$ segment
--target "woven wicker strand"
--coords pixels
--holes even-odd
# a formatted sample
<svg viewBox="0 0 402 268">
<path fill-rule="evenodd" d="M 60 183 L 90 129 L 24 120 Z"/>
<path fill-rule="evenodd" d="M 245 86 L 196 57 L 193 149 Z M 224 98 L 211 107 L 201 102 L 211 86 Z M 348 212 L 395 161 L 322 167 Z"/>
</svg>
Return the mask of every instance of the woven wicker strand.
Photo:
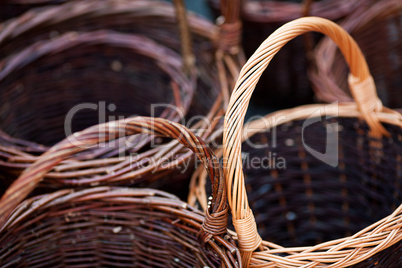
<svg viewBox="0 0 402 268">
<path fill-rule="evenodd" d="M 170 267 L 176 266 L 195 267 L 239 267 L 239 257 L 237 249 L 226 230 L 228 211 L 226 200 L 225 184 L 218 159 L 204 142 L 182 125 L 159 118 L 135 117 L 94 126 L 70 136 L 50 149 L 44 154 L 13 183 L 0 201 L 0 261 L 4 268 L 10 265 L 18 267 L 37 265 L 52 265 L 52 267 L 76 267 L 74 262 L 83 265 L 106 265 L 119 266 L 124 265 Z M 172 195 L 157 190 L 114 187 L 95 187 L 77 191 L 69 190 L 62 190 L 24 200 L 25 198 L 57 163 L 98 143 L 130 136 L 137 133 L 173 138 L 192 150 L 199 158 L 210 175 L 213 187 L 212 202 L 205 218 L 197 211 Z"/>
<path fill-rule="evenodd" d="M 368 259 L 378 253 L 387 253 L 386 249 L 402 240 L 402 207 L 400 198 L 395 210 L 388 216 L 350 236 L 318 244 L 314 246 L 296 247 L 282 247 L 267 241 L 263 241 L 257 231 L 257 226 L 250 208 L 245 185 L 241 152 L 241 144 L 243 136 L 243 124 L 246 111 L 253 91 L 261 75 L 275 54 L 289 41 L 295 37 L 309 31 L 315 31 L 323 33 L 332 38 L 340 48 L 350 68 L 349 83 L 356 103 L 343 104 L 327 107 L 328 111 L 324 109 L 324 115 L 335 116 L 339 114 L 364 118 L 369 128 L 369 152 L 382 147 L 380 142 L 389 143 L 396 142 L 395 146 L 398 154 L 400 131 L 402 127 L 402 117 L 399 113 L 383 107 L 375 92 L 375 86 L 361 51 L 351 37 L 339 26 L 325 19 L 313 17 L 308 17 L 293 21 L 284 25 L 267 38 L 248 61 L 242 69 L 231 98 L 225 118 L 225 124 L 223 140 L 223 158 L 225 179 L 227 183 L 229 204 L 232 210 L 234 227 L 237 233 L 244 267 L 261 267 L 348 267 Z M 303 119 L 308 118 L 321 107 L 312 105 L 283 111 L 284 118 L 282 124 L 298 118 Z M 393 125 L 391 134 L 390 127 L 383 127 L 387 122 Z M 396 176 L 395 183 L 399 185 L 401 178 Z M 266 125 L 260 126 L 258 130 L 267 129 Z M 270 222 L 276 219 L 267 219 L 268 228 Z M 274 120 L 272 127 L 280 124 Z"/>
</svg>

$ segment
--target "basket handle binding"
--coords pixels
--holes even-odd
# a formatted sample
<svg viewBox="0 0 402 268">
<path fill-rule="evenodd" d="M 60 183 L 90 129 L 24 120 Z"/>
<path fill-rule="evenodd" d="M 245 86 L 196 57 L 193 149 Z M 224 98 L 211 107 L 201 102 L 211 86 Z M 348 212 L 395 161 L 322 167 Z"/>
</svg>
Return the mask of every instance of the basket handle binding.
<svg viewBox="0 0 402 268">
<path fill-rule="evenodd" d="M 213 236 L 226 233 L 227 226 L 228 208 L 226 200 L 226 192 L 225 183 L 219 161 L 208 146 L 201 139 L 182 125 L 161 118 L 141 117 L 135 117 L 93 126 L 72 135 L 55 145 L 46 152 L 19 177 L 7 190 L 0 201 L 0 226 L 3 226 L 10 214 L 35 188 L 43 179 L 45 174 L 50 171 L 53 167 L 62 161 L 73 155 L 100 143 L 140 133 L 148 134 L 176 139 L 182 144 L 193 151 L 202 162 L 209 174 L 212 184 L 212 203 L 209 211 L 206 211 L 206 219 L 202 227 L 203 232 L 200 232 L 200 238 L 205 244 Z"/>
<path fill-rule="evenodd" d="M 238 235 L 240 249 L 242 253 L 243 266 L 247 267 L 253 251 L 260 247 L 262 240 L 258 233 L 254 217 L 248 202 L 244 180 L 241 155 L 241 134 L 243 130 L 244 119 L 251 96 L 260 77 L 274 56 L 287 42 L 304 33 L 314 31 L 322 33 L 331 37 L 339 47 L 350 68 L 349 82 L 353 97 L 362 116 L 370 127 L 372 136 L 389 135 L 375 114 L 383 109 L 382 104 L 376 93 L 376 88 L 361 50 L 349 34 L 338 25 L 326 19 L 315 17 L 304 17 L 290 22 L 279 28 L 264 41 L 243 67 L 233 91 L 225 117 L 223 140 L 224 173 L 228 189 L 228 196 L 229 204 L 232 210 L 234 227 Z"/>
</svg>

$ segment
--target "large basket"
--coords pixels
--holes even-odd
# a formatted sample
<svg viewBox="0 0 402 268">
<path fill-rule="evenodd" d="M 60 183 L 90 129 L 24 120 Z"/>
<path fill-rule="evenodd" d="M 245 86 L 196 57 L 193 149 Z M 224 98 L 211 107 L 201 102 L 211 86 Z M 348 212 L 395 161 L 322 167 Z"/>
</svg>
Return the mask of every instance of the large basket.
<svg viewBox="0 0 402 268">
<path fill-rule="evenodd" d="M 70 31 L 82 33 L 104 29 L 130 34 L 141 34 L 177 52 L 180 51 L 181 45 L 175 10 L 170 4 L 156 1 L 132 1 L 120 0 L 94 1 L 90 0 L 83 2 L 71 2 L 59 6 L 27 12 L 20 17 L 1 26 L 0 37 L 0 57 L 6 57 L 2 64 L 6 66 L 8 62 L 22 60 L 21 51 L 25 46 L 39 40 L 48 40 L 47 44 L 55 44 L 64 37 L 58 37 Z M 186 100 L 191 98 L 192 90 L 186 90 L 185 100 L 173 104 L 183 106 L 184 113 L 189 108 L 184 122 L 207 140 L 209 136 L 222 121 L 214 120 L 215 116 L 223 115 L 223 106 L 224 94 L 228 102 L 228 94 L 221 93 L 228 84 L 236 79 L 238 65 L 233 58 L 238 54 L 232 50 L 217 53 L 233 43 L 217 41 L 219 36 L 231 36 L 229 31 L 224 31 L 226 23 L 218 27 L 199 17 L 188 14 L 188 21 L 193 43 L 193 51 L 196 59 L 197 75 L 196 83 L 190 86 L 197 88 L 189 105 Z M 83 184 L 98 184 L 122 181 L 133 183 L 141 182 L 150 177 L 154 180 L 175 170 L 172 166 L 162 165 L 156 166 L 157 162 L 148 159 L 169 159 L 174 158 L 183 165 L 192 159 L 191 153 L 172 141 L 168 146 L 151 148 L 145 143 L 141 146 L 144 150 L 130 148 L 100 149 L 85 155 L 80 155 L 79 161 L 72 160 L 55 168 L 48 176 L 58 178 L 60 183 L 72 185 Z M 32 137 L 24 136 L 2 135 L 3 139 L 1 148 L 0 165 L 18 174 L 33 162 L 40 153 L 46 150 L 45 146 L 33 143 Z M 129 161 L 118 156 L 137 153 L 136 160 L 150 163 L 135 167 L 129 166 Z M 119 59 L 111 63 L 108 69 L 117 73 L 124 71 L 125 66 Z M 165 87 L 175 88 L 175 99 L 179 100 L 180 92 L 185 92 L 181 88 L 164 82 Z M 74 91 L 70 90 L 68 95 L 63 97 L 63 101 L 73 97 Z M 121 101 L 130 107 L 133 105 L 123 98 Z M 193 116 L 204 116 L 206 120 L 199 120 Z M 143 93 L 159 94 L 157 90 Z M 187 79 L 183 77 L 181 83 L 187 83 Z M 76 176 L 86 177 L 79 181 Z M 17 124 L 14 133 L 19 133 Z M 121 87 L 127 94 L 128 88 Z M 14 82 L 14 87 L 18 88 L 18 83 Z M 151 77 L 152 82 L 159 83 Z M 86 101 L 80 97 L 79 102 Z M 215 60 L 218 55 L 221 60 Z M 161 55 L 160 60 L 166 58 Z M 149 88 L 156 88 L 151 84 Z M 156 103 L 152 99 L 149 103 Z M 3 67 L 4 73 L 7 67 Z"/>
<path fill-rule="evenodd" d="M 401 1 L 386 0 L 384 1 L 372 1 L 372 5 L 366 6 L 364 5 L 351 14 L 341 22 L 341 26 L 352 35 L 361 48 L 367 59 L 367 63 L 376 82 L 378 94 L 383 103 L 388 107 L 395 108 L 402 108 L 401 54 L 402 48 L 402 30 L 400 26 L 402 15 L 402 5 Z M 310 71 L 310 75 L 312 82 L 315 87 L 316 95 L 320 100 L 328 102 L 338 101 L 351 101 L 352 98 L 348 91 L 347 78 L 348 69 L 335 45 L 329 38 L 325 38 L 318 45 L 315 51 L 316 69 Z"/>
<path fill-rule="evenodd" d="M 238 242 L 244 266 L 257 267 L 367 267 L 375 266 L 386 267 L 399 267 L 402 254 L 401 248 L 402 232 L 402 176 L 401 172 L 402 160 L 402 115 L 383 106 L 376 94 L 374 83 L 360 49 L 349 35 L 337 25 L 323 18 L 309 17 L 289 22 L 273 33 L 259 48 L 243 67 L 232 95 L 226 115 L 223 142 L 224 173 L 228 188 L 228 197 L 233 216 L 233 224 L 238 236 Z M 291 39 L 309 31 L 316 31 L 328 35 L 338 44 L 350 67 L 349 83 L 356 103 L 338 103 L 327 105 L 309 105 L 276 112 L 251 123 L 243 130 L 244 117 L 253 91 L 261 75 L 275 54 Z M 242 138 L 247 141 L 242 149 Z"/>
<path fill-rule="evenodd" d="M 239 253 L 226 228 L 228 212 L 225 184 L 218 159 L 202 140 L 182 125 L 158 118 L 135 117 L 94 126 L 67 138 L 50 149 L 19 177 L 6 192 L 0 202 L 0 262 L 2 267 L 75 267 L 80 266 L 137 267 L 239 267 L 240 263 Z M 205 215 L 168 193 L 149 188 L 93 187 L 77 191 L 66 189 L 24 200 L 51 169 L 60 162 L 97 144 L 118 139 L 126 138 L 139 133 L 148 134 L 175 139 L 195 153 L 208 171 L 213 183 L 213 192 L 210 208 Z"/>
</svg>

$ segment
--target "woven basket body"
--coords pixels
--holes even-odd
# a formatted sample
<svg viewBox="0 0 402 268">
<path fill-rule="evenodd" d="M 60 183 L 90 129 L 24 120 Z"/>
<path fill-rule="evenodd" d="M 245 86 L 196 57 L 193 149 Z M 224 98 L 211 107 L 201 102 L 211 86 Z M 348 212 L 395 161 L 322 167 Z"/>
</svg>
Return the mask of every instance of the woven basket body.
<svg viewBox="0 0 402 268">
<path fill-rule="evenodd" d="M 7 191 L 0 202 L 0 262 L 3 267 L 79 267 L 88 266 L 117 267 L 239 267 L 240 260 L 239 253 L 226 229 L 228 212 L 224 181 L 218 160 L 204 142 L 180 124 L 157 118 L 134 117 L 127 120 L 122 120 L 91 127 L 70 137 L 54 146 L 27 170 Z M 205 215 L 181 201 L 175 196 L 158 190 L 146 188 L 94 187 L 76 191 L 68 189 L 57 191 L 23 200 L 51 168 L 59 162 L 102 141 L 131 136 L 136 133 L 142 133 L 165 137 L 174 138 L 197 154 L 213 181 L 213 195 L 210 209 Z"/>
<path fill-rule="evenodd" d="M 365 55 L 372 74 L 376 82 L 378 94 L 385 106 L 392 108 L 398 108 L 402 107 L 402 101 L 401 58 L 402 42 L 400 37 L 402 33 L 400 25 L 402 17 L 402 2 L 389 0 L 387 1 L 376 1 L 368 6 L 363 6 L 355 11 L 342 21 L 341 26 L 353 36 L 361 48 Z M 315 88 L 317 97 L 322 101 L 331 102 L 336 100 L 343 101 L 351 101 L 352 98 L 348 90 L 347 79 L 348 69 L 334 43 L 326 37 L 320 43 L 315 52 L 315 59 L 319 59 L 316 64 L 316 70 L 311 70 L 310 75 L 311 79 Z"/>
<path fill-rule="evenodd" d="M 206 116 L 212 122 L 214 116 L 222 114 L 222 105 L 221 86 L 215 60 L 215 45 L 218 34 L 218 27 L 203 19 L 190 14 L 188 17 L 197 69 L 195 79 L 191 75 L 192 82 L 186 90 L 179 84 L 187 84 L 189 79 L 181 76 L 173 85 L 164 77 L 156 79 L 158 68 L 164 68 L 155 63 L 152 68 L 145 70 L 134 77 L 128 77 L 132 59 L 121 50 L 117 59 L 113 54 L 113 49 L 107 49 L 93 45 L 107 60 L 103 68 L 107 70 L 104 81 L 109 74 L 120 78 L 120 84 L 104 83 L 96 67 L 88 65 L 89 70 L 81 72 L 80 65 L 84 63 L 78 58 L 70 64 L 59 64 L 59 72 L 71 74 L 70 88 L 63 90 L 65 95 L 48 93 L 50 102 L 36 102 L 36 108 L 40 111 L 49 111 L 60 110 L 60 117 L 76 100 L 83 101 L 83 96 L 89 101 L 102 99 L 106 101 L 106 109 L 111 102 L 116 105 L 116 115 L 147 115 L 148 111 L 139 111 L 143 105 L 131 103 L 132 98 L 142 102 L 138 94 L 130 89 L 133 79 L 143 83 L 139 88 L 151 88 L 156 90 L 141 90 L 142 99 L 148 103 L 159 103 L 162 98 L 171 97 L 175 98 L 164 99 L 163 103 L 178 106 L 183 113 L 183 122 L 195 129 L 206 139 L 220 123 L 216 121 L 206 127 L 202 127 L 203 122 L 198 122 L 199 118 L 193 119 L 193 115 Z M 110 0 L 100 1 L 71 2 L 55 7 L 31 11 L 1 26 L 0 41 L 0 57 L 3 57 L 3 73 L 10 67 L 6 65 L 19 59 L 23 63 L 20 52 L 27 46 L 42 41 L 44 46 L 54 44 L 70 31 L 81 33 L 96 31 L 102 29 L 128 34 L 140 34 L 178 53 L 180 49 L 180 37 L 174 9 L 170 4 L 156 1 L 123 1 Z M 71 160 L 69 164 L 56 168 L 48 176 L 58 177 L 61 183 L 73 185 L 90 183 L 97 184 L 107 181 L 123 181 L 131 183 L 141 182 L 151 177 L 155 180 L 160 176 L 169 174 L 174 168 L 170 166 L 147 166 L 129 167 L 127 161 L 117 158 L 122 154 L 140 153 L 136 160 L 148 161 L 153 155 L 157 159 L 162 157 L 178 159 L 179 163 L 190 165 L 192 157 L 190 152 L 172 142 L 162 149 L 150 148 L 149 142 L 140 146 L 142 150 L 126 148 L 104 149 L 95 149 L 89 154 L 80 155 L 79 162 Z M 11 126 L 3 126 L 2 145 L 0 166 L 17 175 L 34 161 L 39 154 L 47 149 L 42 144 L 49 145 L 63 137 L 41 134 L 41 127 L 32 123 L 39 121 L 49 129 L 55 127 L 45 118 L 22 106 L 15 109 L 15 113 L 28 114 L 32 124 L 20 124 L 18 120 Z M 16 94 L 14 103 L 21 103 L 17 88 L 24 93 L 24 101 L 39 100 L 40 96 L 33 93 L 47 90 L 51 88 L 48 84 L 43 89 L 33 85 L 22 84 L 19 80 L 21 73 L 16 72 L 4 75 L 3 81 L 7 81 L 7 88 Z M 91 69 L 98 91 L 93 88 L 82 89 L 79 93 L 72 88 L 86 74 L 87 80 L 91 78 Z M 35 62 L 52 61 L 40 72 L 49 73 L 50 64 L 63 63 L 62 52 L 58 55 L 47 55 Z M 163 107 L 157 109 L 159 115 L 175 120 L 168 116 Z M 172 89 L 159 94 L 157 90 L 158 83 L 163 84 L 162 90 L 166 88 Z M 0 110 L 10 110 L 10 104 L 2 101 Z M 25 69 L 27 81 L 39 80 L 40 76 L 31 77 Z M 62 83 L 58 78 L 59 73 L 55 70 L 55 88 Z M 76 180 L 78 176 L 96 178 L 93 180 Z M 73 130 L 78 130 L 92 122 L 88 122 L 78 126 Z M 119 88 L 120 93 L 115 93 L 110 87 Z M 144 61 L 137 67 L 132 67 L 137 69 L 148 63 Z M 157 140 L 151 146 L 160 144 L 164 140 Z M 91 85 L 83 79 L 81 86 Z M 55 118 L 55 124 L 60 125 L 60 120 Z M 145 99 L 149 93 L 154 99 Z M 9 118 L 5 111 L 1 117 Z M 92 65 L 98 64 L 95 57 Z M 62 105 L 63 109 L 59 107 L 51 103 Z M 119 114 L 120 105 L 124 110 Z M 158 58 L 163 61 L 165 56 Z M 41 85 L 46 81 L 39 81 Z M 75 65 L 76 69 L 70 70 Z"/>
<path fill-rule="evenodd" d="M 375 87 L 362 53 L 351 37 L 337 25 L 322 18 L 308 17 L 288 23 L 276 31 L 264 42 L 243 67 L 233 93 L 225 118 L 225 130 L 223 138 L 223 155 L 225 177 L 228 185 L 228 196 L 233 215 L 233 221 L 242 255 L 243 265 L 253 267 L 364 267 L 379 265 L 383 267 L 399 267 L 401 255 L 402 179 L 401 169 L 402 165 L 402 116 L 397 112 L 383 107 L 375 92 Z M 351 70 L 349 81 L 356 103 L 335 103 L 327 105 L 308 105 L 276 112 L 243 126 L 244 116 L 253 91 L 259 78 L 275 54 L 292 38 L 308 31 L 316 31 L 328 35 L 338 44 Z M 387 259 L 394 255 L 392 264 Z"/>
</svg>

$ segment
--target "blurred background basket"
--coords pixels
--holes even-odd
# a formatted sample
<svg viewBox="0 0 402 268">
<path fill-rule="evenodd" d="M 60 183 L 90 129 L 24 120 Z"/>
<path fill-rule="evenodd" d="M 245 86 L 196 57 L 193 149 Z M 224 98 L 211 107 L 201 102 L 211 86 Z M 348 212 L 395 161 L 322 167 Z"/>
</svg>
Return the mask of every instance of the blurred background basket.
<svg viewBox="0 0 402 268">
<path fill-rule="evenodd" d="M 22 73 L 15 73 L 14 77 L 6 73 L 12 62 L 23 61 L 21 53 L 37 46 L 49 46 L 65 39 L 64 34 L 73 31 L 79 36 L 85 33 L 100 30 L 116 31 L 120 33 L 142 35 L 178 53 L 183 49 L 180 40 L 185 40 L 178 29 L 184 23 L 178 23 L 175 9 L 171 4 L 157 1 L 131 1 L 121 0 L 89 1 L 74 1 L 58 6 L 32 10 L 0 26 L 0 57 L 4 58 L 0 64 L 5 81 L 9 79 L 7 83 L 16 96 L 14 102 L 21 103 L 18 99 L 25 85 L 17 82 Z M 238 51 L 232 49 L 233 42 L 224 42 L 220 35 L 234 37 L 223 30 L 232 17 L 232 9 L 227 10 L 228 21 L 218 27 L 206 20 L 191 13 L 187 13 L 190 43 L 195 60 L 196 69 L 190 68 L 184 71 L 190 78 L 182 77 L 178 80 L 189 88 L 183 89 L 163 80 L 164 88 L 172 87 L 175 100 L 174 104 L 183 110 L 183 116 L 175 119 L 182 119 L 206 140 L 222 122 L 218 116 L 223 115 L 224 99 L 228 100 L 228 89 L 230 83 L 236 80 L 240 65 L 237 63 Z M 150 143 L 144 143 L 137 148 L 123 147 L 94 149 L 89 153 L 80 155 L 79 159 L 71 160 L 55 168 L 48 176 L 52 177 L 56 184 L 78 185 L 89 184 L 93 185 L 121 181 L 132 183 L 142 182 L 151 178 L 160 184 L 159 176 L 164 176 L 185 162 L 188 168 L 185 172 L 192 172 L 192 164 L 188 163 L 194 158 L 192 153 L 173 141 L 163 147 L 149 148 Z M 53 137 L 48 141 L 46 136 L 38 135 L 42 128 L 30 129 L 29 133 L 36 133 L 37 141 L 34 136 L 22 135 L 28 126 L 20 125 L 15 121 L 12 134 L 5 125 L 1 128 L 3 133 L 1 144 L 0 167 L 10 173 L 18 174 L 27 167 L 50 145 L 63 137 Z M 97 99 L 106 101 L 106 107 L 117 99 L 115 115 L 127 115 L 119 112 L 120 105 L 130 108 L 134 106 L 128 98 L 119 98 L 103 84 L 99 82 L 107 93 L 103 96 L 95 95 Z M 120 58 L 112 59 L 104 65 L 108 72 L 120 77 L 128 71 L 122 50 Z M 65 90 L 62 101 L 68 103 L 67 98 L 81 103 L 94 100 L 86 97 L 96 90 L 91 87 L 90 92 L 79 92 L 80 96 L 76 98 L 73 89 Z M 76 73 L 79 79 L 82 62 L 77 58 L 75 62 L 76 70 L 72 64 L 61 65 L 63 72 Z M 159 98 L 146 100 L 150 104 L 163 97 L 156 89 L 156 85 L 146 85 L 150 90 L 141 90 L 145 94 L 155 94 Z M 151 159 L 162 159 L 176 159 L 174 166 L 146 163 Z M 129 166 L 129 160 L 119 157 L 133 153 L 140 154 L 136 156 L 139 166 Z M 150 76 L 153 70 L 148 68 L 146 76 L 138 76 L 145 83 L 151 79 L 151 83 L 157 83 L 158 79 Z M 1 104 L 2 116 L 6 117 L 10 106 L 5 102 Z M 47 103 L 38 102 L 38 109 L 41 104 L 46 104 L 46 109 L 55 110 L 60 108 Z M 124 94 L 128 94 L 129 88 L 115 84 L 110 86 L 124 90 Z M 37 120 L 42 120 L 49 130 L 52 126 L 49 122 L 38 116 Z M 100 72 L 93 69 L 93 78 L 98 81 Z M 98 50 L 102 54 L 111 53 L 106 50 Z M 87 120 L 86 126 L 97 123 Z M 156 144 L 164 143 L 163 140 L 155 140 Z M 125 84 L 132 78 L 125 76 Z M 156 185 L 146 184 L 150 187 L 161 188 Z M 207 120 L 201 120 L 195 116 L 202 116 Z M 190 86 L 186 80 L 194 81 Z M 18 108 L 18 113 L 22 112 L 23 107 Z M 167 116 L 162 110 L 159 115 Z M 57 76 L 54 81 L 59 84 Z M 85 177 L 80 181 L 77 177 Z M 174 178 L 180 180 L 180 175 Z M 56 62 L 56 56 L 48 55 L 53 57 Z M 29 99 L 35 95 L 29 95 Z M 186 173 L 182 177 L 187 178 Z"/>
<path fill-rule="evenodd" d="M 399 267 L 401 257 L 402 225 L 402 155 L 402 114 L 384 107 L 376 94 L 374 83 L 362 53 L 351 37 L 337 25 L 325 19 L 310 17 L 289 22 L 272 34 L 259 48 L 243 67 L 233 92 L 225 118 L 225 129 L 223 139 L 223 154 L 224 172 L 228 188 L 228 198 L 244 266 L 257 267 L 318 267 L 331 265 L 335 267 L 368 267 L 373 266 L 388 267 L 390 255 L 395 262 L 389 267 Z M 280 111 L 270 114 L 243 127 L 243 121 L 251 96 L 261 75 L 276 53 L 289 41 L 307 31 L 316 31 L 328 35 L 338 44 L 351 70 L 349 81 L 356 102 L 308 105 Z M 198 191 L 198 197 L 206 196 Z"/>
<path fill-rule="evenodd" d="M 402 80 L 401 76 L 402 70 L 402 60 L 401 56 L 402 46 L 402 29 L 401 25 L 402 15 L 402 1 L 386 0 L 384 1 L 371 1 L 371 5 L 364 5 L 350 14 L 339 24 L 352 35 L 361 48 L 367 59 L 367 61 L 376 84 L 379 97 L 386 106 L 392 108 L 402 108 Z M 334 43 L 328 38 L 324 38 L 318 45 L 315 51 L 316 67 L 315 69 L 310 70 L 310 77 L 313 84 L 317 98 L 324 102 L 343 101 L 351 101 L 352 98 L 348 90 L 347 79 L 348 69 Z"/>
<path fill-rule="evenodd" d="M 158 118 L 135 117 L 94 126 L 67 138 L 53 147 L 43 155 L 15 181 L 0 201 L 0 262 L 3 267 L 66 267 L 89 266 L 128 267 L 240 267 L 239 253 L 226 228 L 228 212 L 225 183 L 219 162 L 207 145 L 198 137 L 181 125 L 170 121 Z M 127 138 L 137 133 L 141 133 L 173 138 L 192 150 L 205 166 L 213 182 L 213 195 L 210 208 L 205 214 L 193 208 L 173 195 L 151 188 L 93 187 L 77 191 L 65 189 L 27 199 L 24 199 L 57 163 L 98 143 L 108 140 Z"/>
<path fill-rule="evenodd" d="M 3 156 L 8 162 L 3 163 L 3 170 L 8 174 L 12 173 L 18 175 L 21 170 L 35 160 L 34 154 L 42 152 L 46 147 L 38 144 L 51 145 L 64 138 L 66 134 L 70 134 L 100 122 L 137 115 L 154 116 L 161 116 L 177 122 L 185 115 L 190 105 L 194 91 L 194 85 L 182 70 L 181 57 L 173 51 L 142 36 L 131 35 L 109 31 L 97 31 L 81 33 L 68 33 L 49 41 L 37 42 L 21 51 L 7 60 L 4 68 L 0 71 L 1 99 L 6 100 L 2 104 L 1 116 L 2 134 L 1 140 Z M 130 149 L 131 154 L 145 149 L 149 140 L 145 141 L 136 148 L 129 142 L 139 138 L 134 136 L 130 140 L 117 143 L 113 146 L 101 146 L 86 155 L 80 155 L 81 159 L 99 163 L 92 159 L 114 157 L 104 161 L 104 165 L 125 161 L 120 151 Z M 69 177 L 74 181 L 78 177 L 98 173 L 97 164 L 92 164 L 92 171 L 88 166 L 73 161 L 66 165 L 78 165 L 66 169 Z M 174 109 L 165 106 L 153 112 L 151 104 L 165 103 L 178 108 Z M 29 139 L 37 144 L 15 141 L 8 136 L 19 139 Z M 107 171 L 107 166 L 102 167 L 102 161 L 99 166 Z M 87 167 L 85 171 L 79 169 Z"/>
<path fill-rule="evenodd" d="M 258 114 L 261 110 L 262 114 L 279 109 L 288 108 L 313 102 L 315 98 L 311 83 L 306 75 L 307 69 L 315 62 L 312 62 L 312 50 L 321 36 L 309 34 L 302 37 L 298 37 L 281 50 L 269 66 L 268 71 L 263 74 L 251 101 Z M 344 17 L 360 6 L 366 5 L 367 0 L 324 0 L 320 1 L 308 0 L 243 0 L 241 7 L 241 17 L 243 24 L 243 33 L 242 44 L 246 57 L 250 57 L 267 36 L 269 35 L 279 27 L 290 20 L 309 15 L 317 16 L 336 21 Z M 217 10 L 218 4 L 218 0 L 212 0 L 210 3 L 214 10 Z"/>
</svg>

